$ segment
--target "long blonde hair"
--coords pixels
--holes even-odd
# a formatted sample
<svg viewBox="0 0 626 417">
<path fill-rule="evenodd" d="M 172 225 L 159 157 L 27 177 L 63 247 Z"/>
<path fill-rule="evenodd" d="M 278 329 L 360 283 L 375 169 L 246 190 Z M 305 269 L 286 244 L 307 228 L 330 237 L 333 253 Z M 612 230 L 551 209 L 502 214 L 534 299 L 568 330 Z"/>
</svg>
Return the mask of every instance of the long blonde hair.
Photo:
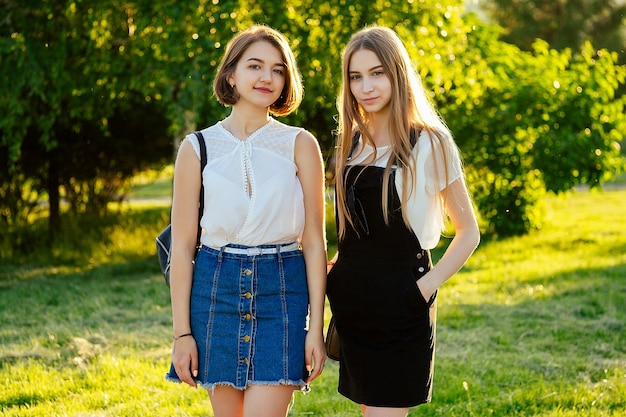
<svg viewBox="0 0 626 417">
<path fill-rule="evenodd" d="M 448 141 L 452 142 L 452 135 L 427 95 L 419 75 L 413 67 L 406 48 L 396 33 L 387 27 L 369 26 L 354 34 L 344 49 L 342 60 L 342 86 L 337 102 L 339 114 L 337 137 L 338 144 L 335 156 L 338 229 L 340 240 L 345 235 L 347 223 L 355 226 L 346 205 L 345 169 L 353 147 L 352 142 L 354 135 L 360 133 L 363 144 L 369 144 L 376 149 L 373 139 L 367 128 L 368 115 L 360 106 L 350 90 L 349 64 L 354 53 L 360 50 L 369 50 L 377 55 L 391 84 L 392 95 L 390 103 L 389 131 L 391 140 L 391 154 L 384 172 L 382 199 L 384 220 L 388 223 L 389 217 L 389 187 L 393 164 L 402 169 L 402 207 L 404 208 L 413 190 L 415 173 L 410 159 L 414 158 L 412 151 L 411 132 L 418 136 L 423 131 L 429 134 L 432 147 L 442 149 L 446 175 L 444 187 L 448 180 Z M 438 178 L 439 169 L 435 166 L 436 181 L 440 184 L 442 179 Z M 402 213 L 405 224 L 409 226 L 407 215 L 402 209 Z"/>
</svg>

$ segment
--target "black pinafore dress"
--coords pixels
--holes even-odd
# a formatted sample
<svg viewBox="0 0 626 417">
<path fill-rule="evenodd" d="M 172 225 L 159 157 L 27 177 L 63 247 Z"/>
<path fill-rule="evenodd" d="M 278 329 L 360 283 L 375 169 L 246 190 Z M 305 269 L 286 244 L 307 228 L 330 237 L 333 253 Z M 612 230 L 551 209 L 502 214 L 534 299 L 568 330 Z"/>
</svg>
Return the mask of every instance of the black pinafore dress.
<svg viewBox="0 0 626 417">
<path fill-rule="evenodd" d="M 355 222 L 355 229 L 348 224 L 345 237 L 338 242 L 338 258 L 328 276 L 327 294 L 341 342 L 340 360 L 339 393 L 359 404 L 382 407 L 410 407 L 430 401 L 431 395 L 434 360 L 436 311 L 435 295 L 429 300 L 424 299 L 415 282 L 432 267 L 429 251 L 422 249 L 415 234 L 404 224 L 400 209 L 400 201 L 391 176 L 389 193 L 391 201 L 389 224 L 385 224 L 382 209 L 383 167 L 357 165 L 348 171 L 346 184 L 348 208 Z"/>
</svg>

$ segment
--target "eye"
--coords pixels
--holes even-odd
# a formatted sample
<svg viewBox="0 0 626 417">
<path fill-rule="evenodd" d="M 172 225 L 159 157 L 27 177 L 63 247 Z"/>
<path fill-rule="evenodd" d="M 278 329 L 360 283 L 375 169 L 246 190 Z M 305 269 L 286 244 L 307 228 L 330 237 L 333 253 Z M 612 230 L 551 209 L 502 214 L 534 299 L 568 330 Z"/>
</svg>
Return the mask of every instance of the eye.
<svg viewBox="0 0 626 417">
<path fill-rule="evenodd" d="M 281 75 L 285 74 L 284 73 L 284 70 L 281 68 L 275 68 L 274 71 L 274 73 Z"/>
<path fill-rule="evenodd" d="M 353 74 L 349 76 L 349 79 L 353 81 L 355 81 L 361 79 L 361 78 L 360 74 Z"/>
<path fill-rule="evenodd" d="M 384 75 L 384 71 L 382 70 L 377 70 L 372 73 L 373 76 L 379 76 Z"/>
<path fill-rule="evenodd" d="M 252 69 L 259 69 L 262 67 L 258 64 L 250 64 L 249 68 Z"/>
</svg>

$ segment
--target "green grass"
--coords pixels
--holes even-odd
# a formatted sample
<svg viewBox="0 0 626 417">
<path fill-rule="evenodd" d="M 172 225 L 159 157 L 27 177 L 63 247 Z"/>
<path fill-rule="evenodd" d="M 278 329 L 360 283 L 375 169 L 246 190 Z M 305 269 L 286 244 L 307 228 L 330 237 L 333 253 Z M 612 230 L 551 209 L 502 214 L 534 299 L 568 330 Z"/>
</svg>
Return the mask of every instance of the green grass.
<svg viewBox="0 0 626 417">
<path fill-rule="evenodd" d="M 465 268 L 444 286 L 439 295 L 438 340 L 432 403 L 412 409 L 410 416 L 532 416 L 571 417 L 622 416 L 626 407 L 626 220 L 623 211 L 626 189 L 603 192 L 576 192 L 564 198 L 545 199 L 549 215 L 542 229 L 526 236 L 496 241 L 485 238 Z M 169 366 L 171 321 L 168 291 L 158 270 L 152 240 L 169 219 L 168 203 L 124 203 L 117 213 L 97 222 L 92 219 L 64 219 L 64 228 L 72 232 L 53 248 L 38 247 L 30 256 L 1 261 L 0 270 L 0 406 L 1 416 L 210 416 L 210 404 L 204 391 L 165 382 L 163 376 Z M 324 374 L 312 384 L 312 393 L 296 395 L 290 416 L 359 416 L 357 407 L 336 393 L 338 364 L 329 360 Z M 159 192 L 150 191 L 148 198 L 159 198 Z"/>
<path fill-rule="evenodd" d="M 173 165 L 168 165 L 163 169 L 158 171 L 154 170 L 147 171 L 133 178 L 131 185 L 132 187 L 129 196 L 134 199 L 163 199 L 161 198 L 170 199 L 172 188 L 172 181 L 174 168 Z"/>
</svg>

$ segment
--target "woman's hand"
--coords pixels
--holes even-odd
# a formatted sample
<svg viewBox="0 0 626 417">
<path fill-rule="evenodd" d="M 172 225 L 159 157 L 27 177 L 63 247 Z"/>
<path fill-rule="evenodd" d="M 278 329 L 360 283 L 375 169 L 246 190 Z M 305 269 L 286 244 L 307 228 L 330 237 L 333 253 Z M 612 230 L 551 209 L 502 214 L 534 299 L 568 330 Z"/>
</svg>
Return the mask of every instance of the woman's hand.
<svg viewBox="0 0 626 417">
<path fill-rule="evenodd" d="M 314 332 L 308 331 L 305 341 L 305 359 L 306 367 L 309 372 L 309 375 L 305 382 L 309 383 L 319 376 L 322 373 L 327 356 L 326 354 L 323 336 L 323 333 Z"/>
<path fill-rule="evenodd" d="M 464 179 L 461 177 L 450 184 L 441 192 L 444 198 L 446 209 L 455 230 L 455 235 L 443 255 L 432 269 L 417 281 L 417 285 L 425 299 L 429 300 L 438 288 L 457 272 L 462 267 L 480 242 L 480 234 L 476 218 Z"/>
<path fill-rule="evenodd" d="M 426 275 L 415 282 L 419 290 L 423 297 L 426 302 L 428 302 L 436 291 L 437 291 L 437 287 L 432 288 L 429 284 L 430 281 L 426 280 L 427 276 Z"/>
<path fill-rule="evenodd" d="M 191 336 L 187 336 L 176 340 L 174 340 L 172 354 L 172 363 L 179 379 L 183 382 L 193 387 L 198 386 L 194 378 L 198 376 L 198 353 L 195 339 Z"/>
</svg>

